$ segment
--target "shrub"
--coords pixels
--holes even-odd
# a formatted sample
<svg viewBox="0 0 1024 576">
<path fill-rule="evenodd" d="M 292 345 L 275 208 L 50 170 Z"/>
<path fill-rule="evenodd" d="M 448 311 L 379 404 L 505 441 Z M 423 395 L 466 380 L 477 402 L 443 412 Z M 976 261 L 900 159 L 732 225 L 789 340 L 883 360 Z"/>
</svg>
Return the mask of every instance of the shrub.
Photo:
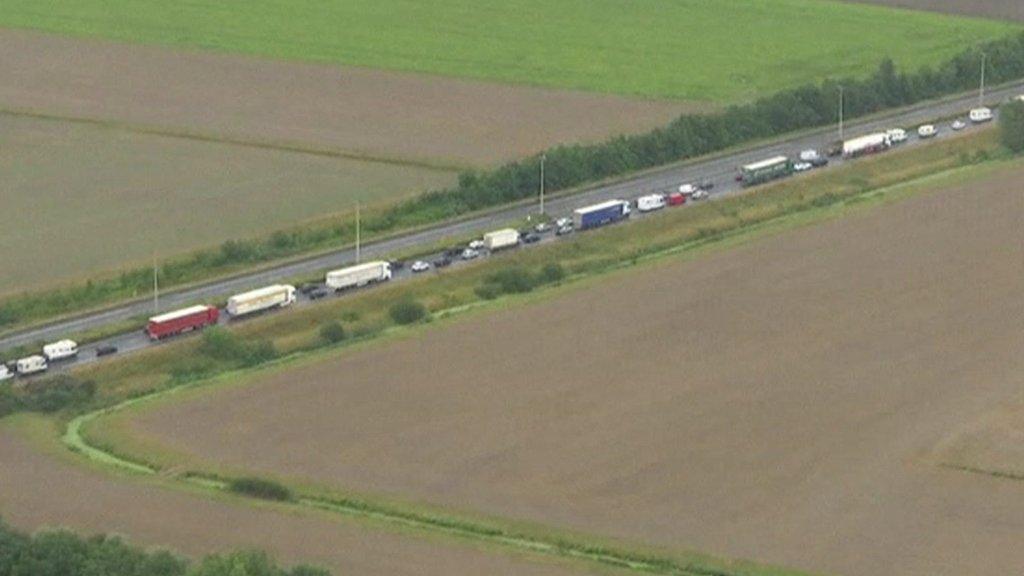
<svg viewBox="0 0 1024 576">
<path fill-rule="evenodd" d="M 45 379 L 29 381 L 19 398 L 21 410 L 48 413 L 55 412 L 65 408 L 78 407 L 84 406 L 95 396 L 96 386 L 93 381 L 81 381 L 69 375 L 59 374 Z"/>
<path fill-rule="evenodd" d="M 213 327 L 204 331 L 200 351 L 205 355 L 213 359 L 245 366 L 254 366 L 272 360 L 277 357 L 277 352 L 272 342 L 265 340 L 254 342 L 247 342 L 234 333 L 220 327 Z"/>
<path fill-rule="evenodd" d="M 1003 145 L 1015 153 L 1019 153 L 1024 152 L 1024 102 L 1016 101 L 1003 106 L 1000 112 L 1000 135 Z"/>
<path fill-rule="evenodd" d="M 485 283 L 478 286 L 474 290 L 478 297 L 485 300 L 492 300 L 501 295 L 501 291 L 498 286 L 490 283 Z"/>
<path fill-rule="evenodd" d="M 328 343 L 336 343 L 345 339 L 347 335 L 343 326 L 338 322 L 330 322 L 321 326 L 319 333 L 321 338 Z"/>
<path fill-rule="evenodd" d="M 566 276 L 565 271 L 561 264 L 557 263 L 548 263 L 543 267 L 538 276 L 538 282 L 542 284 L 547 284 L 560 282 Z"/>
<path fill-rule="evenodd" d="M 290 489 L 276 482 L 259 478 L 246 477 L 244 478 L 233 479 L 228 485 L 228 490 L 235 493 L 260 499 L 278 501 L 289 501 L 293 499 L 293 495 Z"/>
<path fill-rule="evenodd" d="M 423 319 L 427 316 L 427 310 L 422 304 L 414 300 L 406 300 L 393 305 L 389 310 L 389 315 L 395 323 L 402 325 L 412 324 Z"/>
<path fill-rule="evenodd" d="M 497 286 L 501 293 L 525 293 L 531 291 L 535 286 L 535 281 L 532 275 L 524 269 L 516 267 L 502 270 L 491 275 L 486 278 L 485 282 Z"/>
<path fill-rule="evenodd" d="M 147 552 L 116 537 L 101 535 L 84 538 L 68 531 L 46 531 L 30 536 L 14 530 L 0 520 L 0 575 L 7 576 L 187 576 L 330 576 L 330 572 L 306 566 L 299 566 L 289 570 L 282 569 L 266 554 L 260 551 L 238 552 L 208 557 L 190 569 L 187 561 L 165 551 Z"/>
</svg>

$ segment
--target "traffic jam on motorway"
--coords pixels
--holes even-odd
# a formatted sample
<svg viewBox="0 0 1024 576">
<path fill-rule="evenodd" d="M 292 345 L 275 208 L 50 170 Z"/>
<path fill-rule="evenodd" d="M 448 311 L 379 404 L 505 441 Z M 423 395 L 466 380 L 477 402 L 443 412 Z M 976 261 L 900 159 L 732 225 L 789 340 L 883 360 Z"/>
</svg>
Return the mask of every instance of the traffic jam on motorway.
<svg viewBox="0 0 1024 576">
<path fill-rule="evenodd" d="M 408 274 L 418 274 L 447 267 L 458 261 L 470 261 L 509 249 L 537 243 L 612 224 L 629 218 L 633 210 L 643 215 L 668 207 L 678 207 L 710 198 L 716 182 L 704 180 L 696 183 L 683 183 L 671 191 L 643 195 L 632 200 L 613 199 L 573 210 L 572 217 L 563 217 L 522 230 L 508 228 L 490 232 L 464 246 L 449 249 L 430 258 L 407 263 L 398 261 L 373 261 L 327 272 L 322 283 L 305 284 L 297 288 L 291 285 L 274 285 L 231 296 L 223 308 L 207 305 L 196 305 L 150 317 L 143 331 L 153 343 L 228 321 L 291 306 L 302 296 L 311 301 L 388 281 L 408 268 Z M 910 135 L 902 127 L 830 143 L 824 150 L 805 149 L 792 157 L 781 155 L 739 167 L 735 180 L 743 187 L 754 186 L 828 165 L 830 156 L 851 159 L 883 152 L 908 141 Z M 0 381 L 43 373 L 55 365 L 72 362 L 79 358 L 80 348 L 74 340 L 65 339 L 43 346 L 41 352 L 18 359 L 10 363 L 0 363 Z M 991 108 L 981 107 L 970 110 L 966 121 L 958 118 L 949 125 L 952 131 L 960 131 L 972 124 L 986 123 L 994 118 Z M 935 124 L 924 124 L 916 128 L 916 136 L 922 140 L 934 138 L 940 131 Z M 93 360 L 119 352 L 115 345 L 100 343 L 93 352 Z M 1014 98 L 1024 102 L 1024 95 Z"/>
</svg>

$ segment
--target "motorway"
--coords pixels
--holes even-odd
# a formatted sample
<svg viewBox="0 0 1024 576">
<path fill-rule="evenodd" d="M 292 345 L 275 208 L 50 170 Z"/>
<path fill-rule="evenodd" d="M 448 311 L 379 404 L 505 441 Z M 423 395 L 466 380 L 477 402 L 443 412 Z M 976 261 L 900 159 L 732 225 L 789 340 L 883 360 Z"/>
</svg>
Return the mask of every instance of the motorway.
<svg viewBox="0 0 1024 576">
<path fill-rule="evenodd" d="M 808 132 L 792 137 L 711 158 L 668 167 L 605 185 L 596 186 L 574 194 L 547 198 L 545 213 L 550 217 L 569 216 L 574 209 L 610 199 L 632 200 L 645 194 L 674 191 L 681 184 L 708 181 L 715 183 L 710 200 L 739 193 L 742 189 L 734 178 L 740 166 L 778 155 L 794 156 L 804 149 L 823 150 L 828 143 L 837 139 L 837 130 L 833 127 Z M 329 253 L 268 268 L 263 270 L 161 295 L 160 311 L 168 311 L 206 301 L 225 300 L 230 295 L 300 277 L 308 277 L 352 264 L 356 258 L 354 248 L 346 248 Z M 537 213 L 537 205 L 517 206 L 366 245 L 361 248 L 361 260 L 387 259 L 389 255 L 407 252 L 420 246 L 436 245 L 448 239 L 487 232 Z M 152 301 L 134 301 L 110 309 L 15 332 L 0 338 L 0 351 L 52 341 L 112 324 L 150 315 L 154 313 Z M 954 99 L 915 106 L 863 121 L 847 124 L 845 139 L 897 127 L 906 128 L 911 138 L 900 147 L 913 147 L 923 143 L 915 134 L 916 126 L 938 119 L 959 116 L 965 119 L 967 111 L 978 104 L 977 92 Z M 96 362 L 95 349 L 101 346 L 116 346 L 120 354 L 154 345 L 143 333 L 141 325 L 138 330 L 84 346 L 77 359 L 59 363 L 61 367 Z M 985 97 L 986 105 L 996 105 L 1024 92 L 1023 81 L 992 90 Z M 930 142 L 952 134 L 949 122 L 937 126 L 939 133 Z M 393 281 L 399 281 L 411 274 L 407 267 L 395 274 Z M 835 157 L 826 169 L 852 161 Z M 558 240 L 549 232 L 538 245 Z M 301 296 L 294 306 L 309 306 L 309 301 Z M 645 217 L 634 209 L 632 219 Z M 329 298 L 346 297 L 347 292 Z M 456 261 L 452 267 L 464 265 Z M 444 273 L 432 270 L 427 274 Z"/>
</svg>

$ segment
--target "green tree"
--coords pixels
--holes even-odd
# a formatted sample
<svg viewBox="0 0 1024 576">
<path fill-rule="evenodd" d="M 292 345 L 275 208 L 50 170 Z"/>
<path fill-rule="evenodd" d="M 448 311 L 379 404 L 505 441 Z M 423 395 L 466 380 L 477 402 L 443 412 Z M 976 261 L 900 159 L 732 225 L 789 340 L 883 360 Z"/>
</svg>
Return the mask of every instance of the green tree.
<svg viewBox="0 0 1024 576">
<path fill-rule="evenodd" d="M 1004 105 L 1000 111 L 1000 133 L 1002 144 L 1014 152 L 1019 153 L 1024 152 L 1024 102 L 1020 101 L 1014 101 L 1014 102 Z"/>
</svg>

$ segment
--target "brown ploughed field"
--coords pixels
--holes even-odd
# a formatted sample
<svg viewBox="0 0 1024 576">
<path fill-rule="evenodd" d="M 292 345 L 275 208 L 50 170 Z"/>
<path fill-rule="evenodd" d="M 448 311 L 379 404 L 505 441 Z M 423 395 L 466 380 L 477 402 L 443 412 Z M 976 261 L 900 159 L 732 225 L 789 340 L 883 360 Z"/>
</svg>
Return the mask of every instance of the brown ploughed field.
<svg viewBox="0 0 1024 576">
<path fill-rule="evenodd" d="M 612 135 L 635 132 L 664 124 L 682 112 L 706 108 L 705 104 L 652 101 L 597 94 L 513 86 L 359 68 L 291 62 L 80 39 L 70 39 L 22 31 L 0 30 L 0 108 L 29 110 L 54 115 L 109 120 L 173 131 L 334 151 L 364 157 L 459 165 L 490 164 L 533 153 L 558 143 L 601 140 Z"/>
<path fill-rule="evenodd" d="M 666 261 L 534 305 L 473 317 L 405 339 L 265 377 L 257 382 L 141 413 L 132 424 L 135 433 L 201 460 L 333 486 L 524 519 L 655 544 L 850 576 L 1004 575 L 1024 565 L 1024 483 L 937 467 L 931 452 L 949 435 L 989 413 L 1021 390 L 1024 375 L 1024 170 L 1014 168 L 958 188 L 943 189 L 691 261 Z"/>
<path fill-rule="evenodd" d="M 218 500 L 162 488 L 141 480 L 130 480 L 91 471 L 43 453 L 9 428 L 0 428 L 0 510 L 5 521 L 26 531 L 55 526 L 88 533 L 117 533 L 140 545 L 166 547 L 181 553 L 194 556 L 235 549 L 265 549 L 282 561 L 312 563 L 333 569 L 337 575 L 382 576 L 409 576 L 471 574 L 566 576 L 593 573 L 549 562 L 534 562 L 518 556 L 490 552 L 470 545 L 381 531 L 360 523 L 338 521 L 313 513 L 300 514 L 232 499 Z M 612 574 L 607 569 L 596 574 Z"/>
<path fill-rule="evenodd" d="M 851 0 L 857 2 L 874 4 L 893 7 L 932 11 L 976 17 L 1012 20 L 1024 22 L 1024 3 L 1019 0 Z"/>
</svg>

